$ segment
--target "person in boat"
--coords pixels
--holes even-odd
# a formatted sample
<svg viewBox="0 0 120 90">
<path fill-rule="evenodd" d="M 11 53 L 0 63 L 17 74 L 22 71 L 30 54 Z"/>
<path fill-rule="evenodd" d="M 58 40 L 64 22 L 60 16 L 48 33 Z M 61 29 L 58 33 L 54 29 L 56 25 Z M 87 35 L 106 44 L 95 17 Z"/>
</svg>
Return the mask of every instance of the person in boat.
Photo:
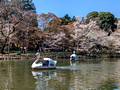
<svg viewBox="0 0 120 90">
<path fill-rule="evenodd" d="M 49 61 L 47 61 L 42 65 L 44 66 L 48 66 L 49 65 Z"/>
<path fill-rule="evenodd" d="M 75 60 L 75 57 L 73 56 L 72 55 L 71 60 Z"/>
<path fill-rule="evenodd" d="M 46 66 L 50 65 L 49 64 L 49 61 L 46 61 Z"/>
</svg>

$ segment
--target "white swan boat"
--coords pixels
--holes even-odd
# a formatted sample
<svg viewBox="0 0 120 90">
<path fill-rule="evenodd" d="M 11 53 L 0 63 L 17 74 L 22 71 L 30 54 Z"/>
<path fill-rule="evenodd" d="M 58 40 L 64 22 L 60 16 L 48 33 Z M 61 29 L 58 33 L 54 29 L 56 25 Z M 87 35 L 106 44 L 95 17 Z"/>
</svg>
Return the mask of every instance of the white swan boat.
<svg viewBox="0 0 120 90">
<path fill-rule="evenodd" d="M 74 53 L 70 56 L 70 60 L 78 60 L 77 55 L 76 56 L 75 51 L 72 52 Z"/>
<path fill-rule="evenodd" d="M 40 57 L 40 53 L 36 53 L 37 58 L 33 63 L 31 67 L 32 67 L 32 70 L 43 70 L 56 69 L 56 65 L 57 61 L 52 60 L 51 58 L 44 58 L 41 60 L 40 60 L 39 64 L 38 61 Z"/>
</svg>

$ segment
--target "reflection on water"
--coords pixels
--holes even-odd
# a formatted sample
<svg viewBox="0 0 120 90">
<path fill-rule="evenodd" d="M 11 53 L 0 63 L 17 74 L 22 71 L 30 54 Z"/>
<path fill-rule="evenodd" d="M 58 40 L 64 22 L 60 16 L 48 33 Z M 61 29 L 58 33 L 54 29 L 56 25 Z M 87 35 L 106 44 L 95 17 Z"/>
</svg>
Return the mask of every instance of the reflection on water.
<svg viewBox="0 0 120 90">
<path fill-rule="evenodd" d="M 70 61 L 70 65 L 72 66 L 76 66 L 78 62 L 79 61 Z"/>
<path fill-rule="evenodd" d="M 50 90 L 51 88 L 50 89 L 48 81 L 55 77 L 57 77 L 56 70 L 42 70 L 40 71 L 32 71 L 32 74 L 33 76 L 36 80 L 36 89 L 34 90 Z"/>
<path fill-rule="evenodd" d="M 33 77 L 31 74 L 31 68 L 29 67 L 31 63 L 31 61 L 27 61 L 25 60 L 21 61 L 19 60 L 13 61 L 9 61 L 5 60 L 7 61 L 0 61 L 0 90 L 34 90 L 35 84 L 34 85 L 35 80 L 31 77 Z"/>
<path fill-rule="evenodd" d="M 97 59 L 89 59 L 91 60 L 86 59 L 77 61 L 71 61 L 68 59 L 58 59 L 57 68 L 58 69 L 52 70 L 47 70 L 35 71 L 31 71 L 31 67 L 30 67 L 33 62 L 33 60 L 29 60 L 7 61 L 0 61 L 0 90 L 120 90 L 120 59 L 103 60 Z"/>
</svg>

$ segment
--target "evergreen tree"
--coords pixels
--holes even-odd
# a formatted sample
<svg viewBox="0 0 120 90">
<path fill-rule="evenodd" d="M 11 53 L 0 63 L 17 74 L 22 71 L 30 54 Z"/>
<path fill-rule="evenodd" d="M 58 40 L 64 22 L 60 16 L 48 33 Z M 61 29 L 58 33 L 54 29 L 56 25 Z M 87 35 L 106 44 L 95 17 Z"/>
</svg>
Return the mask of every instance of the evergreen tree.
<svg viewBox="0 0 120 90">
<path fill-rule="evenodd" d="M 77 21 L 76 20 L 75 16 L 73 16 L 72 21 L 73 22 Z"/>
<path fill-rule="evenodd" d="M 64 17 L 60 18 L 62 22 L 61 23 L 61 24 L 66 25 L 70 22 L 72 22 L 76 21 L 76 19 L 74 15 L 72 19 L 71 18 L 67 13 Z"/>
<path fill-rule="evenodd" d="M 98 12 L 96 11 L 94 11 L 87 14 L 87 19 L 94 19 L 92 18 L 98 17 Z"/>
<path fill-rule="evenodd" d="M 24 4 L 23 9 L 23 10 L 30 11 L 34 11 L 35 13 L 36 8 L 35 7 L 33 2 L 32 4 L 32 0 L 22 0 L 21 2 Z"/>
<path fill-rule="evenodd" d="M 100 28 L 106 30 L 104 31 L 112 32 L 108 30 L 110 30 L 114 31 L 115 27 L 116 29 L 117 27 L 115 24 L 115 23 L 117 20 L 114 15 L 109 12 L 100 12 L 98 13 L 97 11 L 93 11 L 93 12 L 88 13 L 87 18 L 87 23 L 89 23 L 90 19 L 94 20 L 96 17 L 100 22 Z"/>
<path fill-rule="evenodd" d="M 107 31 L 110 29 L 108 28 L 112 29 L 113 32 L 116 27 L 118 27 L 114 24 L 116 21 L 116 17 L 115 19 L 114 15 L 109 12 L 100 12 L 98 15 L 99 20 L 101 21 L 100 28 L 101 28 Z"/>
</svg>

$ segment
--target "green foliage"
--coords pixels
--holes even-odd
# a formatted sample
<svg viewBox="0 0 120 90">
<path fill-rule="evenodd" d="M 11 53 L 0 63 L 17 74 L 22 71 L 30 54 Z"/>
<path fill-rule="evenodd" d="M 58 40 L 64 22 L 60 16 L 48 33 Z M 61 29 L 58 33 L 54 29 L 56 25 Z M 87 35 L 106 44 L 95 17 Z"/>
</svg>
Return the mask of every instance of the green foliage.
<svg viewBox="0 0 120 90">
<path fill-rule="evenodd" d="M 92 11 L 94 12 L 91 12 L 87 14 L 87 18 L 86 23 L 89 23 L 92 18 L 92 20 L 95 19 L 97 16 L 98 18 L 98 12 L 96 11 Z"/>
<path fill-rule="evenodd" d="M 59 18 L 63 21 L 61 22 L 63 25 L 67 25 L 70 21 L 71 23 L 71 19 L 67 13 L 63 18 Z"/>
<path fill-rule="evenodd" d="M 112 30 L 113 32 L 115 28 L 116 28 L 118 27 L 114 24 L 117 20 L 114 16 L 114 15 L 109 12 L 100 12 L 98 13 L 97 11 L 93 11 L 93 12 L 88 13 L 87 18 L 87 22 L 88 24 L 91 18 L 92 20 L 96 18 L 98 18 L 100 21 L 100 28 L 105 30 L 106 31 L 111 32 L 109 30 L 113 29 Z"/>
<path fill-rule="evenodd" d="M 75 16 L 73 16 L 72 20 L 68 14 L 67 13 L 64 17 L 60 18 L 62 20 L 61 24 L 66 25 L 70 22 L 72 22 L 76 21 Z"/>
<path fill-rule="evenodd" d="M 62 20 L 61 24 L 66 25 L 70 22 L 64 18 L 59 18 Z"/>
<path fill-rule="evenodd" d="M 94 11 L 87 14 L 87 19 L 94 19 L 92 18 L 98 17 L 98 12 L 96 11 Z"/>
<path fill-rule="evenodd" d="M 113 32 L 115 27 L 116 29 L 116 25 L 114 24 L 116 21 L 116 17 L 115 19 L 114 15 L 109 12 L 100 12 L 98 15 L 99 20 L 101 21 L 100 28 L 106 30 L 104 31 L 109 31 L 109 28 L 112 29 Z"/>
<path fill-rule="evenodd" d="M 73 16 L 72 21 L 73 22 L 77 21 L 76 20 L 75 16 Z"/>
<path fill-rule="evenodd" d="M 71 19 L 67 13 L 63 18 L 69 21 L 71 21 Z"/>
</svg>

